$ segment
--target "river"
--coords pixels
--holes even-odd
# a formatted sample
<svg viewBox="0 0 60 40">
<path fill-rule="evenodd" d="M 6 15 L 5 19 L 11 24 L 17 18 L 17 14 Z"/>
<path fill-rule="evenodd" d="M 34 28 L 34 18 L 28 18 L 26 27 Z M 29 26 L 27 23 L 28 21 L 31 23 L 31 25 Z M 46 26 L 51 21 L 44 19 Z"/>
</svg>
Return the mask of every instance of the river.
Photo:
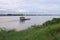
<svg viewBox="0 0 60 40">
<path fill-rule="evenodd" d="M 22 16 L 0 16 L 0 28 L 12 29 L 21 30 L 25 29 L 31 26 L 32 25 L 36 24 L 37 26 L 39 24 L 40 25 L 47 21 L 47 20 L 51 20 L 53 18 L 60 18 L 60 16 L 23 16 L 26 18 L 30 18 L 30 20 L 22 21 L 24 22 L 20 21 L 20 17 Z"/>
</svg>

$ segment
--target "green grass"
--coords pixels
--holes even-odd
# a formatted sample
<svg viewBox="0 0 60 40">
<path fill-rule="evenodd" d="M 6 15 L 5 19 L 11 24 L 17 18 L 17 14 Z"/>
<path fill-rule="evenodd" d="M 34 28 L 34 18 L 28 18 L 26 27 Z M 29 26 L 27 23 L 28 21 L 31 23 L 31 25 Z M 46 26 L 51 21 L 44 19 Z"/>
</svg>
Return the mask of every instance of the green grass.
<svg viewBox="0 0 60 40">
<path fill-rule="evenodd" d="M 0 34 L 0 40 L 60 40 L 60 22 L 57 21 L 56 23 L 56 19 L 54 19 L 55 21 L 54 22 L 51 20 L 46 22 L 42 25 L 32 25 L 30 28 L 20 31 L 11 30 L 1 29 Z M 58 20 L 60 20 L 59 18 Z M 50 23 L 51 23 L 51 24 L 50 25 Z"/>
</svg>

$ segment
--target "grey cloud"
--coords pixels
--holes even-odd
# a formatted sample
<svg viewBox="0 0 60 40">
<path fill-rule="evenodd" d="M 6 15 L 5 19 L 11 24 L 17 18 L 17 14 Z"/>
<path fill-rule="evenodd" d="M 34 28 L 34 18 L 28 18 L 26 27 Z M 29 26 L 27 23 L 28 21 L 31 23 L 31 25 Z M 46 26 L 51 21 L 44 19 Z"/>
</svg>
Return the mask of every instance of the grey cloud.
<svg viewBox="0 0 60 40">
<path fill-rule="evenodd" d="M 60 0 L 0 0 L 0 8 L 10 9 L 13 10 L 22 9 L 31 11 L 35 11 L 33 12 L 38 11 L 36 12 L 40 11 L 45 12 L 43 11 L 50 12 L 48 11 L 53 12 L 50 10 L 54 10 L 52 11 L 56 10 L 56 12 L 59 11 L 60 7 Z"/>
</svg>

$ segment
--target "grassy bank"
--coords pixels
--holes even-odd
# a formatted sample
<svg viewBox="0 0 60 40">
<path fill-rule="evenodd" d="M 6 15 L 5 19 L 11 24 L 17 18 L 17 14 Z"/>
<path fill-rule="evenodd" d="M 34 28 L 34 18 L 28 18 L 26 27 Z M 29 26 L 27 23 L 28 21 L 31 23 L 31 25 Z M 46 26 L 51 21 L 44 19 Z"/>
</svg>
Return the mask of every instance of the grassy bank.
<svg viewBox="0 0 60 40">
<path fill-rule="evenodd" d="M 11 30 L 7 30 L 1 29 L 0 32 L 0 40 L 60 40 L 60 19 L 59 18 L 55 18 L 53 19 L 48 21 L 41 25 L 33 25 L 29 28 L 25 30 L 19 31 Z"/>
</svg>

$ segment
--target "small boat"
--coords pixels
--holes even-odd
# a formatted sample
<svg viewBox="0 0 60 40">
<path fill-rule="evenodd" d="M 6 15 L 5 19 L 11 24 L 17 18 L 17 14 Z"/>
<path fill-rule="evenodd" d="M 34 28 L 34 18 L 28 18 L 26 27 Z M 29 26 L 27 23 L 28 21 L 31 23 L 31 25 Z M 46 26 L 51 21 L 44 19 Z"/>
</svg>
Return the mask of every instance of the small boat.
<svg viewBox="0 0 60 40">
<path fill-rule="evenodd" d="M 20 21 L 30 20 L 30 18 L 20 17 Z"/>
</svg>

